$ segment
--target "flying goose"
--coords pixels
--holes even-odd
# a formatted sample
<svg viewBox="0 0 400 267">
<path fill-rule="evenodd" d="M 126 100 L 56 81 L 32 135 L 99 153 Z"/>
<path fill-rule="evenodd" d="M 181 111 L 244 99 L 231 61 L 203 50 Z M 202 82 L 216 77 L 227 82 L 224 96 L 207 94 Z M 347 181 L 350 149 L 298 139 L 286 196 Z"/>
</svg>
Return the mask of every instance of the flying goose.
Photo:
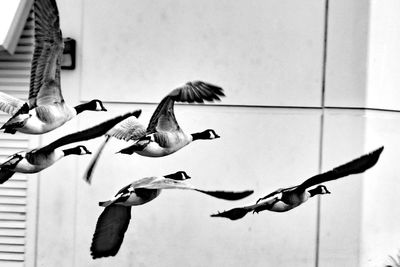
<svg viewBox="0 0 400 267">
<path fill-rule="evenodd" d="M 55 0 L 34 0 L 34 21 L 35 47 L 31 67 L 30 86 L 28 100 L 27 102 L 1 92 L 0 93 L 0 110 L 9 114 L 12 116 L 0 129 L 4 129 L 4 132 L 13 134 L 17 131 L 29 134 L 42 134 L 53 130 L 59 127 L 81 112 L 86 110 L 101 111 L 106 111 L 101 101 L 96 99 L 89 102 L 72 107 L 66 104 L 61 93 L 60 75 L 61 63 L 64 45 L 59 24 L 59 16 L 57 6 Z"/>
<path fill-rule="evenodd" d="M 330 193 L 324 185 L 318 185 L 319 184 L 329 181 L 338 179 L 349 175 L 361 173 L 374 166 L 377 162 L 384 148 L 383 146 L 378 149 L 331 170 L 321 174 L 316 175 L 308 179 L 299 185 L 287 188 L 279 189 L 259 199 L 256 203 L 257 204 L 232 209 L 219 213 L 211 215 L 211 217 L 223 217 L 235 220 L 242 218 L 249 212 L 257 213 L 261 211 L 266 210 L 277 212 L 285 212 L 294 208 L 302 204 L 312 197 L 319 194 L 328 194 Z M 308 190 L 311 187 L 317 185 L 316 187 Z"/>
<path fill-rule="evenodd" d="M 135 141 L 133 145 L 123 149 L 118 153 L 129 154 L 136 153 L 143 156 L 152 157 L 162 157 L 173 153 L 187 145 L 193 141 L 202 139 L 207 140 L 219 138 L 215 131 L 211 129 L 196 133 L 188 134 L 182 131 L 175 117 L 174 110 L 174 102 L 203 103 L 205 100 L 211 102 L 215 100 L 220 100 L 219 96 L 224 96 L 223 89 L 214 85 L 200 81 L 193 82 L 189 82 L 184 85 L 173 90 L 165 97 L 161 101 L 154 112 L 146 129 L 144 125 L 134 118 L 129 118 L 118 124 L 107 133 L 104 141 L 94 156 L 86 172 L 84 179 L 89 183 L 91 182 L 91 175 L 98 159 L 107 142 L 113 137 L 127 141 L 131 140 Z"/>
<path fill-rule="evenodd" d="M 58 147 L 81 141 L 92 139 L 103 135 L 116 124 L 129 117 L 130 116 L 139 116 L 142 110 L 136 110 L 136 111 L 124 114 L 82 131 L 67 135 L 51 143 L 46 146 L 28 151 L 19 152 L 12 155 L 4 162 L 0 164 L 0 184 L 1 184 L 8 180 L 15 172 L 24 173 L 36 173 L 52 165 L 57 161 L 62 158 L 69 155 L 80 155 L 91 154 L 85 146 L 79 146 L 68 149 L 61 149 Z"/>
<path fill-rule="evenodd" d="M 147 177 L 136 181 L 126 186 L 119 190 L 115 197 L 107 201 L 99 202 L 99 205 L 105 207 L 98 219 L 90 250 L 93 259 L 116 255 L 123 241 L 124 236 L 129 224 L 131 216 L 131 206 L 142 205 L 154 199 L 160 194 L 162 189 L 174 189 L 193 190 L 199 192 L 218 198 L 228 200 L 236 200 L 244 198 L 254 192 L 249 190 L 240 192 L 224 191 L 208 191 L 199 189 L 181 181 L 191 178 L 183 170 L 178 172 L 160 177 Z"/>
</svg>

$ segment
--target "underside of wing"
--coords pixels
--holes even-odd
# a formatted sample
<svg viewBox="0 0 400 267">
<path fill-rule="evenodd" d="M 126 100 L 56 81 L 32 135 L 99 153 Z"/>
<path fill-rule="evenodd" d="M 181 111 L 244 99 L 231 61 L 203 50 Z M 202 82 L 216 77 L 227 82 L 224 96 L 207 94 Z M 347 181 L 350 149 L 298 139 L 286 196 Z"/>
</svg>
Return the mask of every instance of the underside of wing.
<svg viewBox="0 0 400 267">
<path fill-rule="evenodd" d="M 179 129 L 179 126 L 176 120 L 174 113 L 174 102 L 199 103 L 204 103 L 204 101 L 212 102 L 216 100 L 220 100 L 220 97 L 224 96 L 223 89 L 220 87 L 207 83 L 200 81 L 195 81 L 193 82 L 189 82 L 181 87 L 175 89 L 162 100 L 153 114 L 151 118 L 147 129 L 147 133 L 153 133 L 157 131 L 174 131 Z"/>
<path fill-rule="evenodd" d="M 133 187 L 135 188 L 156 189 L 177 189 L 192 190 L 196 189 L 194 187 L 190 186 L 183 182 L 172 179 L 166 178 L 162 178 L 164 179 L 158 179 L 148 180 L 144 183 L 138 183 Z"/>
<path fill-rule="evenodd" d="M 130 187 L 134 188 L 132 189 L 140 188 L 144 188 L 148 185 L 152 184 L 155 181 L 159 180 L 159 178 L 155 176 L 151 177 L 147 177 L 137 180 L 133 182 L 127 186 L 121 189 L 118 193 L 120 193 L 125 192 Z"/>
<path fill-rule="evenodd" d="M 252 194 L 254 190 L 236 191 L 208 190 L 204 190 L 198 189 L 181 181 L 176 180 L 167 178 L 162 179 L 158 179 L 151 182 L 151 181 L 144 184 L 138 185 L 134 188 L 155 189 L 173 189 L 192 190 L 196 191 L 218 198 L 228 200 L 236 200 L 244 198 Z"/>
<path fill-rule="evenodd" d="M 119 250 L 123 241 L 125 233 L 129 225 L 131 217 L 131 207 L 127 207 L 118 205 L 112 205 L 105 208 L 98 219 L 96 226 L 95 232 L 93 236 L 92 243 L 90 248 L 93 259 L 111 256 L 115 256 Z"/>
<path fill-rule="evenodd" d="M 349 162 L 339 166 L 329 171 L 312 177 L 308 179 L 299 186 L 299 190 L 305 190 L 305 189 L 318 184 L 337 179 L 350 175 L 355 174 L 361 173 L 367 170 L 372 167 L 377 163 L 382 152 L 385 147 L 380 147 L 380 148 L 360 157 Z"/>
<path fill-rule="evenodd" d="M 35 153 L 47 153 L 54 150 L 54 149 L 64 145 L 76 142 L 88 140 L 104 135 L 108 131 L 118 123 L 131 116 L 138 116 L 141 111 L 137 109 L 136 111 L 127 113 L 125 114 L 106 121 L 95 126 L 82 131 L 77 132 L 63 137 L 53 142 L 48 145 L 37 150 Z"/>
<path fill-rule="evenodd" d="M 55 0 L 36 0 L 34 3 L 35 40 L 35 45 L 31 68 L 31 73 L 29 97 L 29 104 L 31 108 L 40 105 L 50 104 L 64 101 L 63 100 L 60 87 L 60 76 L 61 62 L 63 50 L 63 43 L 62 36 L 59 24 L 59 16 L 57 6 Z"/>
<path fill-rule="evenodd" d="M 111 136 L 118 139 L 126 141 L 133 140 L 137 140 L 142 137 L 146 134 L 146 127 L 135 117 L 130 117 L 114 126 L 113 128 L 108 131 L 106 135 Z"/>
<path fill-rule="evenodd" d="M 2 92 L 0 92 L 0 110 L 10 115 L 14 115 L 18 110 L 20 110 L 25 103 L 25 102 L 19 99 L 9 95 Z"/>
</svg>

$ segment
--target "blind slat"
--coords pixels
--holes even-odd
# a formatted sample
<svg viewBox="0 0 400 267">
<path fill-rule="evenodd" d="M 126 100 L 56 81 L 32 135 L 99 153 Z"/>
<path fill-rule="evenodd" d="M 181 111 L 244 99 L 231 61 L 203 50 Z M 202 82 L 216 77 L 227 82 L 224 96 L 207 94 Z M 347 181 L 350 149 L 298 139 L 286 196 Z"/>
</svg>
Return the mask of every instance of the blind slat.
<svg viewBox="0 0 400 267">
<path fill-rule="evenodd" d="M 10 180 L 0 186 L 0 266 L 24 266 L 26 235 L 27 197 L 28 175 L 24 174 L 15 174 Z M 30 68 L 34 45 L 33 31 L 34 25 L 31 12 L 20 37 L 15 53 L 11 55 L 0 51 L 0 91 L 11 95 L 17 98 L 24 100 L 28 97 L 30 74 Z M 22 134 L 17 134 L 13 135 L 0 133 L 0 161 L 4 161 L 9 156 L 19 151 L 26 150 L 29 146 L 29 136 Z M 0 111 L 0 125 L 4 124 L 11 116 Z"/>
</svg>

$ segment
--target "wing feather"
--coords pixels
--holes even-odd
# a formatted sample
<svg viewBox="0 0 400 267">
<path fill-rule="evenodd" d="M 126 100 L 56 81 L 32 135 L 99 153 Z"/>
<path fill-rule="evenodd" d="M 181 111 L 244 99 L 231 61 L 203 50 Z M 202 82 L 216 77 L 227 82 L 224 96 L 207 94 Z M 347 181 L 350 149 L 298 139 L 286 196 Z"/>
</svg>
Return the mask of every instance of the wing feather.
<svg viewBox="0 0 400 267">
<path fill-rule="evenodd" d="M 212 102 L 216 100 L 220 100 L 220 96 L 224 96 L 223 89 L 220 87 L 207 83 L 200 81 L 196 81 L 192 82 L 189 82 L 182 86 L 171 91 L 160 103 L 153 114 L 150 120 L 149 124 L 147 128 L 148 135 L 157 131 L 176 131 L 180 129 L 180 128 L 174 114 L 174 102 L 201 103 L 205 101 Z"/>
<path fill-rule="evenodd" d="M 114 126 L 113 128 L 108 131 L 106 135 L 111 136 L 118 139 L 126 141 L 133 140 L 137 140 L 144 136 L 146 133 L 146 127 L 135 117 L 130 117 Z"/>
<path fill-rule="evenodd" d="M 383 146 L 367 154 L 360 157 L 349 162 L 339 166 L 327 172 L 320 174 L 314 176 L 308 179 L 298 186 L 297 190 L 301 191 L 318 184 L 337 179 L 350 175 L 355 174 L 361 173 L 367 170 L 372 167 L 377 163 L 382 152 L 384 148 Z"/>
<path fill-rule="evenodd" d="M 19 99 L 7 94 L 0 92 L 0 110 L 10 115 L 14 115 L 18 110 L 20 110 L 25 103 L 25 102 Z"/>
<path fill-rule="evenodd" d="M 92 239 L 92 243 L 90 248 L 93 259 L 111 256 L 115 256 L 118 252 L 122 244 L 124 237 L 124 235 L 129 225 L 131 218 L 131 207 L 127 207 L 118 205 L 110 205 L 104 209 L 98 219 L 96 226 L 95 232 Z"/>
<path fill-rule="evenodd" d="M 35 45 L 31 67 L 31 72 L 29 98 L 29 104 L 31 108 L 41 105 L 63 102 L 60 86 L 60 72 L 63 49 L 63 42 L 59 22 L 59 15 L 57 6 L 55 0 L 36 0 L 34 3 L 35 40 Z"/>
<path fill-rule="evenodd" d="M 160 179 L 148 182 L 144 184 L 136 185 L 135 188 L 151 189 L 173 189 L 192 190 L 212 196 L 218 198 L 228 200 L 236 200 L 244 198 L 248 196 L 254 192 L 251 190 L 233 192 L 235 191 L 223 191 L 219 190 L 215 191 L 205 190 L 198 189 L 181 181 L 176 180 L 168 178 L 163 178 L 165 179 Z"/>
<path fill-rule="evenodd" d="M 106 138 L 105 139 L 96 152 L 93 156 L 86 171 L 84 176 L 84 180 L 89 184 L 91 184 L 92 179 L 92 175 L 95 167 L 102 152 L 108 142 L 110 138 L 110 136 L 106 136 Z"/>
<path fill-rule="evenodd" d="M 46 146 L 39 149 L 34 153 L 47 153 L 55 149 L 64 145 L 76 142 L 88 140 L 104 135 L 108 131 L 114 126 L 118 123 L 130 116 L 138 116 L 141 111 L 137 109 L 136 111 L 127 113 L 125 114 L 106 121 L 88 129 L 71 134 L 65 136 L 60 138 Z"/>
</svg>

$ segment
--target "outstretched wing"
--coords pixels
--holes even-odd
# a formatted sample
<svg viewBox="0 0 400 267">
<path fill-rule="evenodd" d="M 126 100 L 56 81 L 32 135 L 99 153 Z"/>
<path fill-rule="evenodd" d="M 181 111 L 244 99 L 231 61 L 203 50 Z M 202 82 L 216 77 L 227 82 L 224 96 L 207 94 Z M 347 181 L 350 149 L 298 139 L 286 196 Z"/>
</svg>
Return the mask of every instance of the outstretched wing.
<svg viewBox="0 0 400 267">
<path fill-rule="evenodd" d="M 207 83 L 200 81 L 196 81 L 192 82 L 188 82 L 183 86 L 175 89 L 165 97 L 164 97 L 153 114 L 150 120 L 149 124 L 147 128 L 148 135 L 157 131 L 176 131 L 180 129 L 175 117 L 174 112 L 174 102 L 201 103 L 205 101 L 213 102 L 215 100 L 220 100 L 220 96 L 224 96 L 223 89 L 217 86 Z"/>
<path fill-rule="evenodd" d="M 158 179 L 148 183 L 135 186 L 135 188 L 154 189 L 174 189 L 189 190 L 193 190 L 199 192 L 218 198 L 228 200 L 236 200 L 241 199 L 248 196 L 254 192 L 251 190 L 233 192 L 235 191 L 223 191 L 219 190 L 215 191 L 205 190 L 198 189 L 181 181 L 179 181 L 167 178 L 162 179 Z"/>
<path fill-rule="evenodd" d="M 137 109 L 136 111 L 127 113 L 104 122 L 95 126 L 82 131 L 77 132 L 63 137 L 53 142 L 48 145 L 37 150 L 35 153 L 47 153 L 55 149 L 64 145 L 76 142 L 92 139 L 103 135 L 110 129 L 115 125 L 125 119 L 131 116 L 138 116 L 141 111 Z"/>
<path fill-rule="evenodd" d="M 9 114 L 9 115 L 13 115 L 19 110 L 20 110 L 25 103 L 25 102 L 19 99 L 9 95 L 2 92 L 0 92 L 0 110 Z"/>
<path fill-rule="evenodd" d="M 345 164 L 339 166 L 327 172 L 320 174 L 314 176 L 308 179 L 298 186 L 298 190 L 302 191 L 312 186 L 329 181 L 341 178 L 349 175 L 361 173 L 367 170 L 375 165 L 379 159 L 379 158 L 384 148 L 383 146 L 373 151 L 368 154 L 364 155 Z"/>
<path fill-rule="evenodd" d="M 91 184 L 92 179 L 92 175 L 95 167 L 102 152 L 108 142 L 110 138 L 110 136 L 106 136 L 106 138 L 105 139 L 96 152 L 93 156 L 86 171 L 84 176 L 84 180 L 88 183 Z"/>
<path fill-rule="evenodd" d="M 118 139 L 126 141 L 132 140 L 136 140 L 140 138 L 145 135 L 146 135 L 146 127 L 141 123 L 139 121 L 136 117 L 129 117 L 123 121 L 114 126 L 114 127 L 107 132 L 106 136 L 111 136 Z"/>
<path fill-rule="evenodd" d="M 30 109 L 39 105 L 58 103 L 63 101 L 60 86 L 60 72 L 63 49 L 63 43 L 61 30 L 60 30 L 58 9 L 55 0 L 35 0 L 34 5 L 35 37 L 35 45 L 31 68 L 31 72 L 29 98 Z"/>
<path fill-rule="evenodd" d="M 118 205 L 110 205 L 104 209 L 97 221 L 95 232 L 92 239 L 92 243 L 90 248 L 93 259 L 110 256 L 115 256 L 119 250 L 123 241 L 125 233 L 129 225 L 131 217 L 131 207 L 127 207 Z"/>
</svg>

